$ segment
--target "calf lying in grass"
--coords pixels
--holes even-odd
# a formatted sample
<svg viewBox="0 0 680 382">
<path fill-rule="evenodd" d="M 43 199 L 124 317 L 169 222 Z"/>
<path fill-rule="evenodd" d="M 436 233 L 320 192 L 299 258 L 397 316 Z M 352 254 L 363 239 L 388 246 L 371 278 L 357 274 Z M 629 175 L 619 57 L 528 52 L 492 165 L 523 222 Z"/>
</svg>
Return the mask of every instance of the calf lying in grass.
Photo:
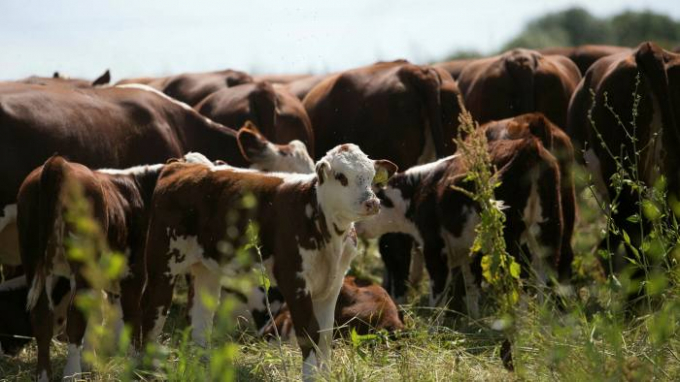
<svg viewBox="0 0 680 382">
<path fill-rule="evenodd" d="M 468 170 L 464 157 L 454 155 L 429 164 L 414 167 L 393 177 L 385 189 L 378 192 L 383 208 L 379 214 L 357 224 L 357 233 L 370 237 L 376 237 L 388 232 L 399 232 L 411 235 L 423 250 L 426 268 L 431 278 L 431 305 L 443 302 L 442 296 L 453 269 L 460 267 L 464 280 L 468 313 L 475 317 L 479 315 L 478 301 L 480 296 L 479 283 L 472 271 L 470 249 L 476 234 L 474 229 L 479 221 L 477 204 L 459 189 L 475 192 L 467 180 Z M 530 248 L 530 263 L 540 283 L 545 284 L 552 271 L 556 269 L 559 262 L 563 231 L 562 206 L 560 196 L 560 173 L 558 163 L 536 137 L 490 142 L 488 147 L 492 162 L 497 169 L 496 175 L 501 182 L 496 191 L 499 208 L 504 208 L 506 219 L 504 235 L 509 253 L 521 261 L 521 247 L 525 244 Z"/>
<path fill-rule="evenodd" d="M 398 308 L 387 292 L 380 286 L 369 281 L 351 276 L 345 276 L 335 308 L 334 321 L 334 334 L 339 335 L 346 335 L 354 331 L 359 334 L 368 334 L 375 331 L 384 330 L 391 333 L 404 329 L 404 324 Z M 264 298 L 260 299 L 258 306 L 250 308 L 252 316 L 264 319 L 255 319 L 259 335 L 266 337 L 274 337 L 278 335 L 284 340 L 295 339 L 295 333 L 290 311 L 283 301 L 276 298 L 276 293 L 270 293 L 269 301 L 274 319 L 269 316 Z"/>
</svg>

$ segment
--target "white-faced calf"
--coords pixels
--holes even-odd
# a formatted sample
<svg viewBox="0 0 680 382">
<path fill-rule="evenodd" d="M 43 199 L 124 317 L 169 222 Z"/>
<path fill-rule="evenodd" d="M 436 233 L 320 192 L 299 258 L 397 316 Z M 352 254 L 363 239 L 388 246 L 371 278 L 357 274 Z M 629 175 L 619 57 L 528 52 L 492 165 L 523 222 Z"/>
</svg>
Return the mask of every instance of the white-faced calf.
<svg viewBox="0 0 680 382">
<path fill-rule="evenodd" d="M 307 175 L 267 174 L 225 166 L 212 167 L 203 165 L 172 163 L 163 170 L 155 190 L 146 251 L 148 281 L 143 324 L 144 340 L 156 340 L 161 331 L 171 303 L 174 284 L 179 274 L 192 272 L 196 292 L 190 312 L 193 340 L 206 347 L 214 313 L 197 297 L 206 294 L 218 298 L 221 290 L 220 279 L 223 273 L 234 274 L 236 266 L 234 249 L 247 242 L 246 230 L 250 221 L 258 225 L 261 254 L 271 278 L 279 287 L 291 311 L 296 334 L 304 358 L 303 371 L 304 378 L 312 378 L 318 365 L 328 365 L 335 302 L 354 251 L 345 249 L 354 223 L 378 213 L 381 204 L 372 190 L 373 177 L 386 180 L 397 168 L 391 162 L 370 160 L 356 145 L 340 145 L 329 152 L 316 165 L 316 173 Z M 243 203 L 247 199 L 257 201 L 253 209 L 251 203 Z"/>
</svg>

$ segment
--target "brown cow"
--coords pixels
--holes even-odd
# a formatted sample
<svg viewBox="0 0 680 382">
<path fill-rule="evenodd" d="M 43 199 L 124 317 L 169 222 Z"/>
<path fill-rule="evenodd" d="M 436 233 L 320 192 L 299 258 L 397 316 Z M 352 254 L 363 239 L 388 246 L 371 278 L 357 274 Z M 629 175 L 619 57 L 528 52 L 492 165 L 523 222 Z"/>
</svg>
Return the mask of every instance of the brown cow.
<svg viewBox="0 0 680 382">
<path fill-rule="evenodd" d="M 296 139 L 302 141 L 307 147 L 312 157 L 314 147 L 311 123 L 301 102 L 283 87 L 278 85 L 274 86 L 265 82 L 243 84 L 228 88 L 222 89 L 208 96 L 194 107 L 197 111 L 211 119 L 226 126 L 242 126 L 248 121 L 252 121 L 264 136 L 271 141 L 277 143 L 287 143 Z"/>
<path fill-rule="evenodd" d="M 458 103 L 459 94 L 455 81 L 444 70 L 426 66 L 417 66 L 401 60 L 393 62 L 384 62 L 332 75 L 315 87 L 303 101 L 312 122 L 315 137 L 317 155 L 338 144 L 349 142 L 357 144 L 371 156 L 385 158 L 395 162 L 401 169 L 431 161 L 454 152 L 452 140 L 456 135 L 458 123 L 457 118 L 460 111 Z M 410 260 L 412 240 L 405 236 L 390 234 L 380 240 L 381 255 L 388 268 Z M 405 294 L 405 288 L 401 288 L 398 282 L 386 274 L 384 286 L 395 297 Z"/>
<path fill-rule="evenodd" d="M 180 101 L 188 104 L 194 106 L 209 95 L 219 90 L 246 83 L 253 82 L 252 77 L 244 72 L 228 69 L 219 71 L 195 73 L 186 73 L 165 77 L 152 78 L 146 77 L 134 79 L 125 79 L 118 82 L 117 85 L 132 84 L 144 84 L 159 90 L 169 96 Z"/>
<path fill-rule="evenodd" d="M 0 85 L 0 195 L 0 264 L 16 265 L 20 263 L 16 222 L 16 196 L 21 184 L 28 174 L 55 153 L 67 156 L 73 161 L 95 168 L 125 168 L 140 164 L 161 163 L 172 157 L 180 157 L 189 150 L 199 151 L 212 158 L 225 160 L 235 166 L 265 168 L 270 170 L 302 172 L 312 171 L 313 163 L 300 142 L 290 145 L 273 145 L 259 135 L 248 134 L 243 137 L 251 142 L 245 157 L 240 150 L 236 131 L 211 121 L 199 114 L 189 107 L 149 88 L 98 88 L 73 90 L 67 87 L 45 86 L 8 83 Z"/>
<path fill-rule="evenodd" d="M 62 75 L 58 72 L 55 72 L 52 77 L 46 77 L 32 76 L 22 80 L 16 81 L 21 83 L 37 85 L 45 85 L 68 86 L 76 88 L 89 88 L 99 86 L 108 85 L 110 81 L 110 73 L 107 69 L 103 74 L 93 81 L 71 78 Z"/>
<path fill-rule="evenodd" d="M 313 74 L 262 74 L 260 75 L 254 75 L 252 79 L 256 82 L 268 82 L 274 84 L 286 84 L 311 77 Z"/>
<path fill-rule="evenodd" d="M 616 185 L 607 181 L 619 170 L 609 151 L 618 157 L 627 172 L 635 166 L 633 160 L 638 158 L 637 171 L 640 179 L 651 187 L 661 173 L 668 179 L 669 195 L 677 194 L 680 186 L 680 150 L 680 114 L 680 55 L 666 51 L 652 43 L 646 42 L 631 51 L 609 56 L 601 59 L 593 65 L 579 85 L 571 101 L 567 133 L 571 136 L 578 151 L 585 151 L 585 160 L 603 196 L 611 200 L 617 195 Z M 627 232 L 634 247 L 639 248 L 641 239 L 640 224 L 627 218 L 639 212 L 638 195 L 624 182 L 622 191 L 618 194 L 616 212 L 613 217 L 617 226 Z M 618 236 L 610 235 L 614 249 L 620 242 Z M 617 271 L 622 264 L 615 262 L 613 270 L 607 264 L 606 271 Z M 621 125 L 618 118 L 609 110 L 608 105 L 625 123 Z M 637 106 L 637 115 L 630 116 L 634 106 Z M 635 116 L 635 128 L 628 122 Z M 628 135 L 634 136 L 636 143 L 632 142 Z M 641 153 L 639 157 L 635 152 L 635 148 Z M 594 92 L 594 103 L 590 92 Z M 640 99 L 635 98 L 634 93 L 639 95 Z"/>
<path fill-rule="evenodd" d="M 319 75 L 313 75 L 303 78 L 298 79 L 287 83 L 283 86 L 292 94 L 302 101 L 313 88 L 330 75 L 321 74 Z"/>
<path fill-rule="evenodd" d="M 351 276 L 345 276 L 335 308 L 334 323 L 336 335 L 347 335 L 353 330 L 362 335 L 379 330 L 385 330 L 391 333 L 405 328 L 396 305 L 385 289 L 380 286 L 369 281 Z M 282 305 L 278 311 L 271 310 L 275 318 L 269 321 L 266 326 L 259 328 L 258 332 L 267 337 L 274 337 L 278 334 L 283 340 L 293 339 L 295 335 L 291 315 L 286 305 Z M 264 309 L 261 313 L 268 316 Z"/>
<path fill-rule="evenodd" d="M 426 268 L 430 277 L 431 286 L 430 305 L 444 303 L 443 295 L 454 268 L 460 267 L 465 285 L 467 312 L 475 318 L 479 315 L 478 301 L 480 296 L 480 290 L 472 272 L 470 252 L 475 236 L 475 228 L 479 220 L 478 205 L 465 194 L 456 188 L 460 187 L 474 193 L 473 185 L 466 178 L 468 171 L 464 158 L 457 154 L 429 164 L 413 167 L 402 173 L 396 174 L 378 194 L 383 207 L 378 215 L 357 223 L 357 232 L 368 237 L 376 237 L 387 232 L 400 232 L 410 234 L 423 249 Z M 501 201 L 505 209 L 506 221 L 504 232 L 508 252 L 522 263 L 529 265 L 536 273 L 539 285 L 545 285 L 552 270 L 558 269 L 562 239 L 563 225 L 560 195 L 560 175 L 557 160 L 544 148 L 539 140 L 533 136 L 525 139 L 501 140 L 489 143 L 489 152 L 501 184 L 496 190 L 496 199 Z M 523 262 L 521 245 L 528 246 L 530 253 L 529 264 Z"/>
<path fill-rule="evenodd" d="M 457 80 L 467 108 L 478 123 L 485 123 L 492 120 L 498 120 L 530 112 L 541 112 L 553 122 L 562 128 L 565 126 L 569 100 L 581 77 L 579 70 L 571 60 L 562 56 L 544 56 L 535 51 L 523 49 L 514 49 L 498 56 L 476 60 L 465 67 Z"/>
<path fill-rule="evenodd" d="M 472 62 L 473 62 L 479 58 L 470 58 L 468 59 L 459 59 L 438 63 L 432 65 L 433 67 L 440 68 L 448 72 L 454 80 L 457 80 L 464 68 Z"/>
<path fill-rule="evenodd" d="M 563 47 L 538 49 L 537 51 L 544 55 L 559 55 L 568 57 L 576 64 L 580 71 L 581 75 L 585 75 L 586 71 L 600 58 L 626 51 L 630 52 L 631 49 L 627 47 L 614 46 L 608 45 L 581 45 L 583 46 L 571 47 Z"/>
<path fill-rule="evenodd" d="M 174 283 L 179 274 L 192 272 L 196 292 L 194 298 L 206 293 L 219 299 L 221 272 L 248 271 L 239 266 L 233 249 L 247 243 L 246 228 L 250 221 L 258 225 L 260 252 L 270 277 L 279 287 L 290 309 L 304 360 L 302 373 L 306 379 L 312 378 L 318 365 L 328 366 L 333 312 L 344 275 L 354 254 L 353 223 L 379 212 L 380 204 L 371 188 L 374 179 L 387 179 L 397 169 L 391 162 L 370 160 L 357 146 L 346 144 L 329 151 L 316 165 L 316 173 L 307 175 L 267 174 L 225 166 L 211 166 L 174 163 L 166 166 L 155 189 L 146 250 L 148 280 L 143 325 L 145 341 L 155 340 L 162 328 L 171 303 Z M 198 298 L 191 306 L 192 337 L 199 345 L 206 346 L 214 312 Z M 248 208 L 243 197 L 256 200 L 255 208 Z M 224 241 L 227 232 L 232 240 Z"/>
</svg>

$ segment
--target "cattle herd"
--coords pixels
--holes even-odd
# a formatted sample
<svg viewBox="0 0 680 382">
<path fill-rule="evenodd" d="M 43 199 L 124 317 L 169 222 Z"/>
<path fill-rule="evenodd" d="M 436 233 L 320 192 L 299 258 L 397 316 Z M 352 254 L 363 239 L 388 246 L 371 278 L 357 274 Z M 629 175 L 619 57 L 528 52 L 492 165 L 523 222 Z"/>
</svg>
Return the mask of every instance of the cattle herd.
<svg viewBox="0 0 680 382">
<path fill-rule="evenodd" d="M 87 323 L 81 311 L 73 305 L 74 294 L 91 288 L 81 271 L 81 263 L 66 254 L 67 239 L 78 232 L 67 217 L 69 186 L 79 185 L 110 248 L 126 255 L 126 268 L 105 293 L 123 320 L 109 324 L 117 333 L 125 322 L 131 329 L 134 350 L 158 339 L 172 302 L 174 286 L 180 276 L 189 275 L 189 317 L 193 342 L 207 348 L 215 310 L 202 302 L 201 296 L 223 294 L 222 277 L 248 271 L 236 258 L 236 249 L 247 243 L 247 227 L 257 223 L 260 252 L 252 257 L 265 268 L 276 288 L 255 288 L 250 295 L 240 295 L 261 335 L 276 333 L 296 340 L 303 354 L 303 376 L 308 380 L 329 367 L 333 327 L 352 327 L 362 334 L 374 329 L 399 330 L 404 327 L 396 304 L 404 301 L 408 283 L 418 281 L 423 266 L 430 278 L 430 305 L 448 301 L 475 318 L 483 293 L 478 263 L 469 254 L 479 217 L 479 205 L 460 189 L 475 192 L 467 178 L 467 160 L 457 153 L 454 143 L 463 106 L 479 124 L 488 142 L 488 153 L 501 184 L 495 191 L 507 218 L 503 234 L 509 253 L 522 264 L 523 275 L 546 287 L 568 286 L 571 278 L 572 240 L 577 214 L 572 169 L 576 164 L 586 165 L 605 199 L 618 192 L 607 182 L 619 169 L 608 147 L 624 158 L 635 149 L 608 106 L 625 116 L 637 108 L 635 137 L 642 148 L 639 175 L 651 185 L 660 174 L 666 175 L 671 192 L 680 187 L 680 114 L 680 56 L 646 41 L 636 48 L 600 46 L 535 50 L 517 49 L 492 57 L 419 66 L 405 61 L 384 62 L 326 75 L 251 75 L 235 70 L 128 79 L 111 86 L 109 72 L 92 82 L 55 75 L 0 83 L 0 261 L 5 282 L 0 285 L 0 333 L 17 335 L 0 337 L 1 352 L 15 355 L 33 336 L 38 343 L 36 378 L 50 380 L 50 343 L 57 334 L 69 343 L 64 377 L 82 372 L 81 357 Z M 385 267 L 383 288 L 346 275 L 360 239 L 376 237 Z M 639 242 L 640 225 L 625 219 L 636 211 L 636 195 L 623 191 L 614 220 Z M 459 273 L 464 287 L 444 298 L 449 281 Z M 265 309 L 265 292 L 273 316 Z"/>
</svg>

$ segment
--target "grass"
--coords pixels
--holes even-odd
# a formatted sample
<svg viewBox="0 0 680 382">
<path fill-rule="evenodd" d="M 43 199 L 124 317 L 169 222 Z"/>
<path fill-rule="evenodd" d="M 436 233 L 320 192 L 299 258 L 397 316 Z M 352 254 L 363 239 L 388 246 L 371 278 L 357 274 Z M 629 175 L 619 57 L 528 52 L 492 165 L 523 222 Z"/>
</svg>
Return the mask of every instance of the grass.
<svg viewBox="0 0 680 382">
<path fill-rule="evenodd" d="M 434 327 L 433 310 L 415 305 L 407 306 L 405 314 L 407 331 L 394 340 L 381 336 L 356 343 L 347 338 L 334 341 L 332 380 L 347 381 L 438 381 L 587 380 L 591 381 L 624 380 L 677 380 L 680 376 L 680 338 L 675 334 L 660 348 L 655 348 L 650 338 L 655 313 L 624 321 L 621 327 L 608 326 L 607 311 L 600 308 L 597 300 L 606 300 L 608 296 L 598 295 L 597 270 L 592 261 L 592 254 L 605 226 L 605 220 L 589 190 L 585 187 L 579 196 L 580 214 L 575 241 L 577 279 L 582 290 L 568 313 L 558 311 L 548 303 L 540 307 L 534 298 L 523 294 L 517 314 L 514 354 L 516 371 L 512 374 L 504 369 L 499 354 L 501 339 L 499 334 L 465 317 L 459 319 L 450 326 Z M 186 289 L 180 286 L 176 292 L 175 301 L 161 341 L 167 350 L 167 360 L 160 371 L 141 368 L 129 371 L 129 356 L 115 356 L 97 368 L 97 372 L 83 375 L 84 380 L 109 381 L 133 379 L 144 380 L 205 380 L 197 370 L 210 370 L 210 364 L 200 360 L 200 350 L 184 345 Z M 298 380 L 301 361 L 298 347 L 284 343 L 280 353 L 277 346 L 254 337 L 252 330 L 238 329 L 213 341 L 215 345 L 233 342 L 237 344 L 232 364 L 236 379 L 242 381 L 277 381 Z M 36 348 L 32 343 L 15 358 L 0 357 L 0 381 L 32 381 Z M 381 274 L 381 264 L 374 243 L 370 244 L 359 255 L 354 266 L 354 272 L 375 275 Z M 65 365 L 66 346 L 54 340 L 52 349 L 53 369 L 57 375 Z M 680 298 L 677 287 L 667 299 L 675 302 L 676 313 L 670 325 L 676 328 L 679 321 L 678 309 Z M 426 285 L 411 292 L 413 302 L 424 296 Z M 653 366 L 660 359 L 665 366 L 661 369 Z M 609 338 L 618 335 L 620 340 Z"/>
</svg>

